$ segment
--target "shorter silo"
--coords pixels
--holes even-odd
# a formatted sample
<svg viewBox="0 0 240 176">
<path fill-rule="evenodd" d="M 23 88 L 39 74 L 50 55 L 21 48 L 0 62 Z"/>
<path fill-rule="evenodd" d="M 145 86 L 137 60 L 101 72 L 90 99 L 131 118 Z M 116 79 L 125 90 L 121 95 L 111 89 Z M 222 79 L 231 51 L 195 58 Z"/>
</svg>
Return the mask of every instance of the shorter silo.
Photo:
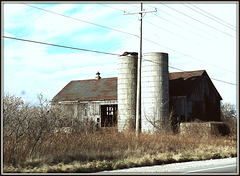
<svg viewBox="0 0 240 176">
<path fill-rule="evenodd" d="M 120 56 L 118 59 L 118 121 L 118 131 L 124 131 L 132 129 L 134 129 L 135 125 L 136 111 L 136 99 L 137 79 L 137 61 L 138 56 L 136 55 L 129 55 L 127 56 Z"/>
<path fill-rule="evenodd" d="M 169 80 L 168 75 L 169 77 L 168 68 L 168 53 L 153 52 L 149 53 L 143 54 L 142 62 L 141 79 L 141 132 L 148 132 L 152 133 L 158 130 L 163 130 L 165 122 L 169 112 Z"/>
</svg>

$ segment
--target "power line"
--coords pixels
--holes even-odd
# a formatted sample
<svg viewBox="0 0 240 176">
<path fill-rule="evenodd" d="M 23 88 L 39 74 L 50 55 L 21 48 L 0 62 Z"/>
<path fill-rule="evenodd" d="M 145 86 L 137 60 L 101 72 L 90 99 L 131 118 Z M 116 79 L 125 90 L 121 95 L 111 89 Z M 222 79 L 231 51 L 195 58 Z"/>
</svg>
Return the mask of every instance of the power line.
<svg viewBox="0 0 240 176">
<path fill-rule="evenodd" d="M 228 25 L 233 27 L 235 29 L 237 28 L 233 25 L 215 16 L 210 13 L 209 13 L 198 7 L 194 5 L 189 2 L 189 4 L 200 10 L 213 17 L 223 22 Z"/>
<path fill-rule="evenodd" d="M 196 58 L 195 59 L 192 57 L 176 50 L 170 48 L 160 44 L 148 39 L 144 38 L 143 39 L 145 40 L 155 44 L 163 47 L 175 52 L 187 57 L 191 59 L 198 60 L 196 61 L 202 62 L 202 61 Z M 173 34 L 178 36 L 178 35 L 168 30 L 158 26 L 150 22 L 145 20 L 146 22 L 151 24 L 154 25 L 154 26 L 166 31 Z M 217 67 L 224 70 L 235 74 L 234 72 L 227 70 L 223 68 L 218 67 L 218 66 L 213 65 L 211 66 Z M 117 10 L 126 12 L 124 10 L 118 9 Z M 112 8 L 113 7 L 107 6 L 108 7 Z M 132 4 L 129 4 L 127 5 L 131 5 Z M 135 8 L 136 6 L 133 5 Z M 156 7 L 153 8 L 157 9 Z M 151 6 L 149 7 L 154 7 L 152 6 Z M 180 36 L 181 37 L 183 38 L 184 37 Z"/>
<path fill-rule="evenodd" d="M 191 59 L 195 60 L 199 62 L 203 63 L 205 62 L 203 62 L 199 59 L 195 57 L 193 57 L 184 53 L 178 51 L 162 45 L 146 38 L 142 38 L 145 40 L 160 46 L 172 51 L 182 55 Z M 231 71 L 220 67 L 212 64 L 207 64 L 210 65 L 214 67 L 218 68 L 222 70 L 224 70 L 231 73 L 235 74 L 235 73 Z"/>
<path fill-rule="evenodd" d="M 78 50 L 89 52 L 91 52 L 103 54 L 113 55 L 120 56 L 120 54 L 117 54 L 104 52 L 92 50 L 79 48 L 66 46 L 53 44 L 42 42 L 30 40 L 17 38 L 5 36 L 3 36 L 4 38 L 16 40 L 27 42 L 35 43 L 40 44 L 52 46 L 64 48 Z M 221 82 L 233 85 L 237 85 L 236 84 L 232 83 L 217 79 L 213 78 L 211 78 L 211 79 Z M 169 66 L 170 68 L 185 72 L 184 70 L 180 69 L 175 67 Z M 149 61 L 154 63 L 159 64 L 159 63 L 149 60 L 143 59 L 144 60 Z"/>
<path fill-rule="evenodd" d="M 224 83 L 232 85 L 235 85 L 236 87 L 236 84 L 225 81 L 210 77 L 210 79 Z M 186 72 L 186 71 L 179 68 L 174 67 L 170 66 L 167 66 L 170 68 L 184 72 Z M 156 64 L 160 64 L 161 63 L 153 61 L 146 59 L 142 59 L 145 61 L 151 62 Z M 205 76 L 204 76 L 200 76 L 202 77 L 209 78 Z"/>
<path fill-rule="evenodd" d="M 205 33 L 206 34 L 210 35 L 212 37 L 214 36 L 215 38 L 219 40 L 219 39 L 220 38 L 215 35 L 208 33 L 210 32 L 205 31 L 200 28 L 195 27 L 194 25 L 190 24 L 183 20 L 178 18 L 177 17 L 170 14 L 164 11 L 163 10 L 150 5 L 147 6 L 153 7 L 164 13 L 173 18 L 179 20 L 177 21 L 181 21 L 181 23 L 187 24 L 189 26 L 194 28 L 195 29 Z M 190 32 L 206 40 L 213 42 L 211 39 L 204 37 L 206 36 L 201 35 L 198 33 L 192 31 L 186 28 L 181 25 L 175 23 L 170 20 L 165 19 L 156 14 L 152 14 L 154 15 L 176 26 L 181 27 Z M 236 32 L 236 29 L 235 30 Z"/>
<path fill-rule="evenodd" d="M 139 37 L 138 35 L 127 32 L 112 28 L 98 24 L 83 20 L 76 18 L 61 14 L 48 10 L 41 8 L 31 5 L 23 3 L 21 3 L 21 4 L 34 8 L 41 10 L 57 15 L 61 16 L 75 20 L 86 23 L 100 27 L 105 28 L 107 29 L 116 31 L 122 33 L 130 35 L 137 37 Z"/>
<path fill-rule="evenodd" d="M 65 17 L 79 21 L 84 22 L 95 25 L 101 27 L 107 28 L 111 30 L 116 30 L 114 29 L 100 25 L 90 22 L 82 20 L 68 16 L 54 12 L 44 9 L 38 7 L 23 3 L 21 3 L 21 4 L 35 8 L 41 10 L 51 13 Z M 157 45 L 159 45 L 169 49 L 170 50 L 177 52 L 177 51 L 174 50 L 159 44 Z M 145 38 L 142 39 L 144 39 L 152 42 L 153 43 L 157 44 L 157 43 L 152 41 Z M 139 37 L 138 35 L 127 33 L 127 34 Z M 124 33 L 126 32 L 120 31 Z"/>
<path fill-rule="evenodd" d="M 218 29 L 203 22 L 188 15 L 173 8 L 165 4 L 161 3 L 163 5 L 181 14 L 187 17 L 200 23 L 205 25 L 206 26 L 207 26 L 218 31 L 231 37 L 235 38 L 235 36 L 229 34 L 223 31 Z"/>
<path fill-rule="evenodd" d="M 194 9 L 191 7 L 187 6 L 187 5 L 182 3 L 182 5 L 183 5 L 188 8 L 206 17 L 220 24 L 221 24 L 226 27 L 235 31 L 237 30 L 233 28 L 228 26 L 223 23 L 218 21 L 207 15 L 206 15 L 203 13 Z M 195 5 L 194 7 L 196 7 Z"/>
<path fill-rule="evenodd" d="M 165 46 L 157 43 L 148 39 L 144 38 L 143 39 L 155 44 L 163 47 L 175 52 L 187 57 L 191 58 L 198 61 L 201 62 L 202 62 L 202 61 L 196 58 L 194 59 L 194 58 L 190 56 L 175 50 Z M 150 22 L 145 20 L 147 23 L 151 24 L 156 27 L 166 31 L 173 34 L 181 37 L 183 38 L 185 38 L 172 32 L 168 30 L 158 26 Z M 229 70 L 216 66 L 212 64 L 210 64 L 214 67 L 216 67 L 224 70 L 228 72 L 234 73 L 235 75 L 235 73 Z M 157 8 L 149 5 L 147 5 L 156 9 L 159 9 Z M 124 10 L 118 9 L 117 10 L 125 12 Z M 113 7 L 107 6 L 108 7 L 112 8 Z M 153 14 L 154 15 L 158 16 L 159 15 Z M 132 5 L 135 7 L 137 6 Z M 130 5 L 132 4 L 127 4 Z"/>
<path fill-rule="evenodd" d="M 155 44 L 166 48 L 182 55 L 187 57 L 191 59 L 193 59 L 199 62 L 200 62 L 204 63 L 199 59 L 198 59 L 195 57 L 190 56 L 183 53 L 175 50 L 168 47 L 166 47 L 162 45 L 152 41 L 145 38 L 144 39 Z M 231 73 L 235 74 L 234 72 L 221 67 L 217 66 L 213 64 L 209 64 L 212 66 L 226 71 Z M 152 23 L 148 22 L 149 23 L 161 29 L 169 32 L 172 33 L 172 32 L 156 25 Z M 162 10 L 153 6 L 149 5 L 148 6 L 158 9 L 159 11 L 163 11 Z M 159 16 L 155 14 L 154 14 L 152 15 Z M 173 16 L 167 13 L 169 15 L 173 17 Z M 178 19 L 181 21 L 183 20 Z M 183 22 L 187 23 L 184 21 L 183 21 Z M 206 39 L 205 36 L 204 38 Z M 174 35 L 176 35 L 175 33 Z"/>
<path fill-rule="evenodd" d="M 106 5 L 107 4 L 97 3 L 99 4 L 110 8 L 124 12 L 125 11 L 118 8 Z"/>
<path fill-rule="evenodd" d="M 183 23 L 189 26 L 202 32 L 209 35 L 214 36 L 208 32 L 205 31 L 192 25 L 193 24 L 187 23 L 187 22 L 172 15 L 166 12 L 161 9 L 157 8 L 158 10 L 162 12 L 175 19 L 176 19 L 182 23 Z M 160 15 L 154 14 L 152 15 L 154 15 L 162 19 L 163 19 L 169 23 L 173 24 L 179 27 L 182 27 L 183 29 L 183 26 L 172 22 L 172 21 L 165 19 L 164 18 L 159 16 Z M 188 31 L 196 35 L 200 36 L 200 37 L 205 39 L 208 40 L 210 40 L 204 36 L 192 31 L 187 29 Z M 156 7 L 149 5 L 148 6 L 156 8 Z"/>
<path fill-rule="evenodd" d="M 53 44 L 42 42 L 36 41 L 25 39 L 17 38 L 13 37 L 3 36 L 5 38 L 16 40 L 28 42 L 40 44 L 52 46 L 64 48 L 78 50 L 84 51 L 97 53 L 104 54 L 113 55 L 120 56 L 120 54 L 116 54 L 112 53 L 104 52 L 92 50 L 79 48 L 66 46 L 61 45 Z"/>
<path fill-rule="evenodd" d="M 233 85 L 237 86 L 236 85 L 236 84 L 228 82 L 221 80 L 213 78 L 210 79 L 217 81 L 228 84 Z"/>
<path fill-rule="evenodd" d="M 146 20 L 144 21 L 160 29 L 168 32 L 179 37 L 194 43 L 197 43 L 183 36 L 177 34 L 171 31 L 161 27 Z"/>
<path fill-rule="evenodd" d="M 145 22 L 146 22 L 156 27 L 168 32 L 179 37 L 183 38 L 187 40 L 190 40 L 182 36 L 170 31 L 166 29 L 156 25 L 150 22 L 145 20 Z M 104 4 L 98 3 L 98 4 L 114 9 L 120 11 L 125 12 L 125 11 L 118 8 L 112 7 Z M 152 15 L 158 16 L 158 17 L 163 19 L 171 23 L 170 21 L 163 18 L 155 14 Z M 128 5 L 130 5 L 129 3 Z M 192 40 L 191 42 L 193 42 Z"/>
<path fill-rule="evenodd" d="M 142 38 L 145 40 L 155 44 L 163 47 L 175 52 L 187 57 L 191 59 L 198 60 L 196 61 L 201 62 L 203 63 L 202 61 L 198 59 L 191 56 L 187 55 L 183 53 L 170 48 L 155 42 L 145 38 Z M 172 32 L 168 30 L 158 26 L 150 22 L 145 20 L 145 22 L 146 22 L 156 27 L 166 31 L 173 34 L 185 39 L 190 40 L 186 38 Z M 224 70 L 231 73 L 235 74 L 235 73 L 231 71 L 224 68 L 219 67 L 212 64 L 209 65 L 213 65 L 211 66 Z M 114 9 L 125 12 L 126 11 L 117 8 L 113 8 Z M 156 9 L 159 9 L 157 8 L 149 5 L 147 5 Z M 113 7 L 108 6 L 106 5 L 104 6 L 111 8 Z M 161 18 L 161 17 L 155 14 L 153 15 L 155 15 Z M 135 7 L 137 6 L 132 5 Z M 127 4 L 130 5 L 132 4 Z M 103 5 L 102 3 L 101 5 Z"/>
<path fill-rule="evenodd" d="M 171 21 L 159 16 L 160 15 L 154 14 L 153 15 L 157 16 L 157 17 L 162 19 L 169 23 L 170 23 L 178 27 L 182 28 L 184 27 Z M 209 40 L 210 39 L 208 39 L 203 36 L 196 33 L 192 31 L 187 29 L 187 31 L 191 32 L 192 33 L 201 37 L 202 38 Z M 186 23 L 185 21 L 182 22 Z M 167 13 L 166 12 L 166 14 L 167 14 Z M 177 19 L 177 18 L 176 17 L 176 19 Z M 187 24 L 188 24 L 189 23 L 187 23 Z"/>
<path fill-rule="evenodd" d="M 134 36 L 139 38 L 139 36 L 135 34 L 133 34 L 126 32 L 122 31 L 112 28 L 97 24 L 87 21 L 83 20 L 68 16 L 61 14 L 51 11 L 44 9 L 38 7 L 23 3 L 21 3 L 21 4 L 35 8 L 41 10 L 51 13 L 65 17 L 71 19 L 83 22 L 94 25 L 100 27 L 105 28 L 119 32 Z M 155 44 L 163 47 L 180 54 L 187 57 L 191 59 L 198 60 L 196 61 L 202 62 L 202 61 L 196 58 L 192 57 L 188 55 L 175 50 L 168 47 L 155 42 L 145 38 L 143 38 L 143 39 Z M 212 66 L 217 67 L 228 72 L 234 73 L 235 75 L 235 73 L 226 69 L 216 66 L 212 64 L 211 64 Z M 116 9 L 119 10 L 121 9 Z M 132 6 L 134 6 L 133 4 Z M 108 7 L 110 7 L 109 5 Z M 121 11 L 123 11 L 122 9 Z"/>
</svg>

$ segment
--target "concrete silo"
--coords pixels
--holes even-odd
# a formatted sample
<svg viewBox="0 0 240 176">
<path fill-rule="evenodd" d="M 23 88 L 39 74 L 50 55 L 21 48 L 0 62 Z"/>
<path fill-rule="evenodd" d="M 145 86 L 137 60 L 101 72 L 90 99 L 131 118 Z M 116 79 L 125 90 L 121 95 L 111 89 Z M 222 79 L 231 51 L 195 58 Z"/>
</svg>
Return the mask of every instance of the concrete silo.
<svg viewBox="0 0 240 176">
<path fill-rule="evenodd" d="M 142 62 L 141 81 L 141 126 L 142 132 L 148 132 L 152 133 L 159 129 L 163 129 L 164 122 L 168 115 L 169 111 L 169 88 L 168 57 L 168 53 L 153 52 L 149 53 L 143 54 Z"/>
<path fill-rule="evenodd" d="M 137 65 L 138 57 L 135 53 L 135 55 L 120 56 L 118 59 L 118 131 L 124 131 L 132 129 L 134 129 L 135 125 L 136 111 L 136 104 L 137 74 Z"/>
</svg>

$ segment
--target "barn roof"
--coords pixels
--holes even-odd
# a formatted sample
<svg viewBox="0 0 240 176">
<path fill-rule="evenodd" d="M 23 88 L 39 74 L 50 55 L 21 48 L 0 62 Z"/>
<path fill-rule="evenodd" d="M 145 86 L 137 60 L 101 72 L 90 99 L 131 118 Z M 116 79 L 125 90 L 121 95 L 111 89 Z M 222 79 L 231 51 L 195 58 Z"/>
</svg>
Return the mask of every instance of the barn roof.
<svg viewBox="0 0 240 176">
<path fill-rule="evenodd" d="M 117 79 L 118 78 L 115 77 L 111 78 L 103 78 L 96 80 L 97 79 L 83 80 L 78 80 L 69 82 L 53 99 L 52 101 L 54 102 L 67 101 L 83 101 L 104 100 L 110 100 L 117 99 Z"/>
<path fill-rule="evenodd" d="M 172 96 L 187 96 L 193 89 L 197 83 L 199 76 L 202 76 L 204 72 L 204 70 L 200 70 L 198 71 L 178 72 L 170 73 L 169 76 L 169 94 Z"/>
<path fill-rule="evenodd" d="M 170 73 L 169 76 L 169 95 L 172 96 L 187 96 L 192 92 L 201 77 L 202 78 L 207 79 L 209 83 L 212 86 L 214 91 L 221 101 L 222 99 L 222 98 L 212 82 L 210 78 L 205 70 L 200 70 L 196 71 L 192 71 L 178 72 Z"/>
<path fill-rule="evenodd" d="M 97 79 L 81 80 L 75 80 L 68 83 L 52 100 L 53 102 L 70 101 L 84 101 L 113 100 L 117 100 L 117 77 L 110 78 L 103 78 L 96 80 Z M 209 78 L 210 82 L 214 88 L 217 94 L 221 99 L 220 95 L 211 81 L 205 70 L 201 70 L 197 71 L 177 72 L 169 73 L 169 92 L 170 96 L 186 96 L 192 91 L 196 84 L 199 77 Z"/>
</svg>

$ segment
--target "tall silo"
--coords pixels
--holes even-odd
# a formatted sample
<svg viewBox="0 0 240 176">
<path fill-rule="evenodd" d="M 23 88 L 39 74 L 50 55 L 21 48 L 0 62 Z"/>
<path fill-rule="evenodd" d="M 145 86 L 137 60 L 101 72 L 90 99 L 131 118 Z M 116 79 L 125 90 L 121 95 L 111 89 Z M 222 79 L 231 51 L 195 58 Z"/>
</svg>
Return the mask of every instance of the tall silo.
<svg viewBox="0 0 240 176">
<path fill-rule="evenodd" d="M 148 132 L 152 133 L 159 129 L 163 129 L 163 126 L 169 113 L 169 84 L 168 61 L 168 54 L 159 52 L 153 52 L 149 53 L 143 54 L 142 62 L 141 81 L 141 126 L 142 132 Z"/>
<path fill-rule="evenodd" d="M 118 131 L 124 131 L 132 129 L 134 129 L 135 125 L 136 111 L 136 104 L 137 74 L 137 61 L 138 56 L 136 55 L 129 55 L 125 56 L 120 56 L 118 59 Z"/>
</svg>

